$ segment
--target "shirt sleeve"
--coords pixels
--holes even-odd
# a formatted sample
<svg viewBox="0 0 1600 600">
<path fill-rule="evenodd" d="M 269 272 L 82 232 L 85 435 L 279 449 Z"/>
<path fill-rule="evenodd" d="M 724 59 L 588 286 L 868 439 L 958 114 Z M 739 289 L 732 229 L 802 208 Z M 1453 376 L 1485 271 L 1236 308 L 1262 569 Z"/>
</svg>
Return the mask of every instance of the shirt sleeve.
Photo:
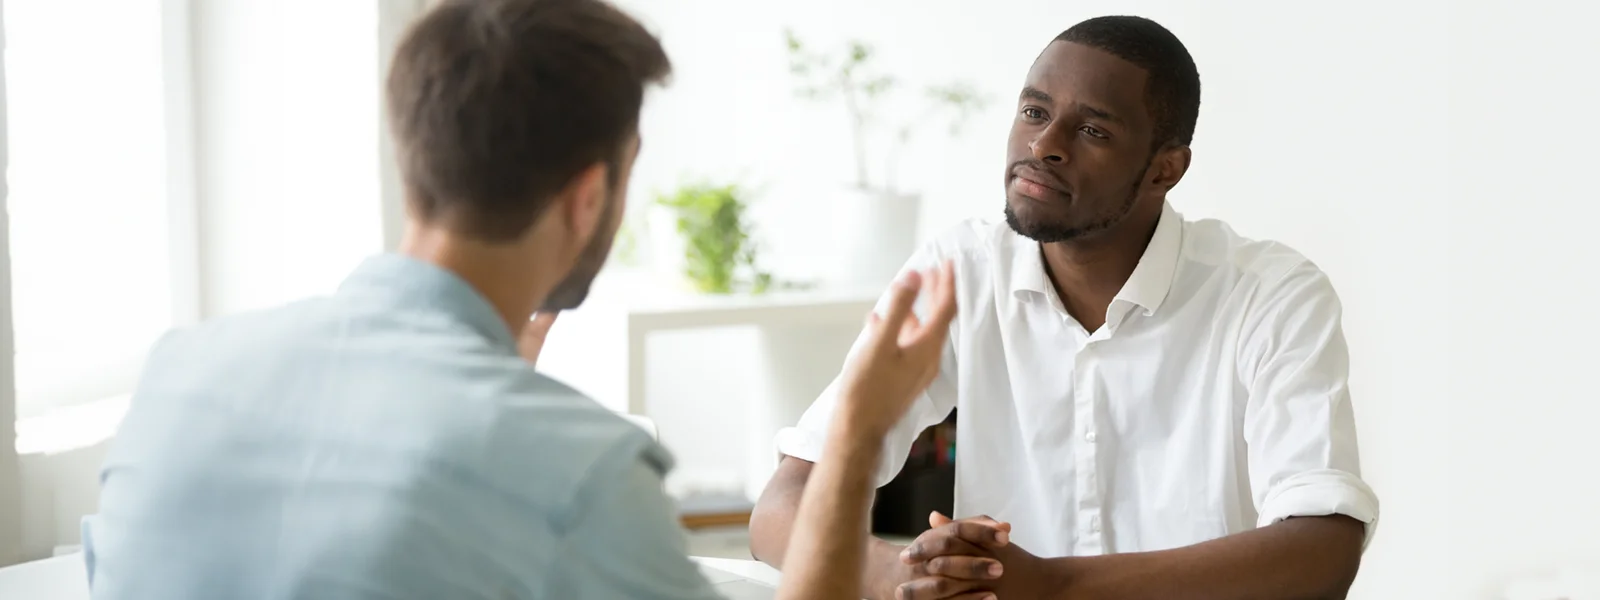
<svg viewBox="0 0 1600 600">
<path fill-rule="evenodd" d="M 884 447 L 876 472 L 875 485 L 880 487 L 888 483 L 904 466 L 912 444 L 924 429 L 942 422 L 956 406 L 957 399 L 955 342 L 958 331 L 959 318 L 951 326 L 942 357 L 940 370 L 928 389 L 915 400 L 905 415 L 885 438 Z M 840 380 L 836 377 L 805 412 L 795 426 L 781 430 L 776 439 L 778 453 L 815 463 L 822 459 L 824 443 L 828 427 L 837 409 Z M 920 249 L 901 269 L 901 274 L 911 270 L 921 270 L 934 267 L 945 257 L 932 245 Z M 866 330 L 853 343 L 846 357 L 846 364 L 855 358 L 865 344 Z M 921 317 L 927 317 L 928 300 L 920 297 L 912 312 Z M 879 300 L 874 310 L 881 315 L 886 312 L 889 296 L 886 292 Z M 956 286 L 961 287 L 959 271 Z"/>
<path fill-rule="evenodd" d="M 585 497 L 581 513 L 567 535 L 569 555 L 565 563 L 572 569 L 581 570 L 582 590 L 572 597 L 645 598 L 664 600 L 708 600 L 721 598 L 695 563 L 688 558 L 687 537 L 679 522 L 673 503 L 661 488 L 665 466 L 647 452 L 618 471 L 613 470 L 610 477 L 597 480 Z"/>
<path fill-rule="evenodd" d="M 1348 384 L 1348 351 L 1341 327 L 1341 305 L 1325 273 L 1306 262 L 1258 291 L 1258 305 L 1245 320 L 1239 367 L 1249 393 L 1244 418 L 1244 435 L 1248 450 L 1249 476 L 1261 527 L 1292 517 L 1344 515 L 1366 524 L 1366 545 L 1374 536 L 1380 508 L 1375 493 L 1360 478 L 1357 437 Z"/>
</svg>

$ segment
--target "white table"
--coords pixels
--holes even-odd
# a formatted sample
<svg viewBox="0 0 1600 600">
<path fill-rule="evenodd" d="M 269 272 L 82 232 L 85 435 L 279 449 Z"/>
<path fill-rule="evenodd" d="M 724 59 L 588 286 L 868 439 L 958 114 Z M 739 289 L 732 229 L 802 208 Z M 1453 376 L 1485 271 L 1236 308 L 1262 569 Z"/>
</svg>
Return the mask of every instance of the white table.
<svg viewBox="0 0 1600 600">
<path fill-rule="evenodd" d="M 717 569 L 763 583 L 776 586 L 781 576 L 778 571 L 763 563 L 752 560 L 722 559 L 717 558 L 693 557 L 692 559 L 700 565 Z"/>
<path fill-rule="evenodd" d="M 74 553 L 26 563 L 0 569 L 0 600 L 86 600 L 90 598 L 82 554 Z"/>
<path fill-rule="evenodd" d="M 0 600 L 86 600 L 90 598 L 82 554 L 70 554 L 0 569 Z M 757 561 L 704 558 L 696 557 L 695 561 L 703 565 L 725 571 L 760 582 L 777 585 L 779 578 L 779 572 Z"/>
</svg>

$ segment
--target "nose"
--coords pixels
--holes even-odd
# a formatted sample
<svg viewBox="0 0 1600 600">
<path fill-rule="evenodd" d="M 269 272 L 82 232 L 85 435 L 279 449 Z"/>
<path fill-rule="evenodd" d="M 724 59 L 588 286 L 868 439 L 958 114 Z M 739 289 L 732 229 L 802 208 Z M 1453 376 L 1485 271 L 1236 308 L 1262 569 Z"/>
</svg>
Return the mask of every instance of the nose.
<svg viewBox="0 0 1600 600">
<path fill-rule="evenodd" d="M 1044 129 L 1030 142 L 1029 146 L 1035 159 L 1049 163 L 1062 164 L 1068 161 L 1068 157 L 1065 146 L 1062 142 L 1063 136 L 1057 135 L 1056 124 L 1052 123 Z"/>
</svg>

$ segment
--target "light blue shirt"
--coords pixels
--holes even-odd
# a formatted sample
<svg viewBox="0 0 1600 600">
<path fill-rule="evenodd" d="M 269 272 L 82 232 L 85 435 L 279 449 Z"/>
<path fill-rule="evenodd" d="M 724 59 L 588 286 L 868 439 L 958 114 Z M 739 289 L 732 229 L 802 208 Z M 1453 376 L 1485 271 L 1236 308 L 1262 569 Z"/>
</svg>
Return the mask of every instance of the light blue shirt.
<svg viewBox="0 0 1600 600">
<path fill-rule="evenodd" d="M 709 583 L 686 557 L 686 539 L 660 483 L 672 459 L 648 434 L 578 393 L 535 372 L 517 353 L 514 337 L 486 300 L 456 276 L 426 263 L 392 255 L 369 259 L 333 295 L 172 333 L 156 346 L 103 470 L 100 512 L 84 520 L 83 537 L 94 599 L 478 598 L 715 598 Z"/>
</svg>

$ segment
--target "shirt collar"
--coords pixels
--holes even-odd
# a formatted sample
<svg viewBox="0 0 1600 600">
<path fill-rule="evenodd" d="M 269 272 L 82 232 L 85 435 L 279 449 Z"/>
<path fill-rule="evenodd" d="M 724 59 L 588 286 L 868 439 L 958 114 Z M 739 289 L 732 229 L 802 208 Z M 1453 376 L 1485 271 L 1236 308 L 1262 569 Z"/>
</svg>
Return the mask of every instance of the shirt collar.
<svg viewBox="0 0 1600 600">
<path fill-rule="evenodd" d="M 1170 204 L 1164 203 L 1157 227 L 1136 268 L 1114 299 L 1134 304 L 1144 309 L 1146 316 L 1153 315 L 1168 295 L 1176 270 L 1182 247 L 1183 224 L 1182 217 Z M 1019 298 L 1031 294 L 1049 297 L 1054 293 L 1046 275 L 1046 271 L 1039 245 L 1030 241 L 1019 246 L 1013 256 L 1012 275 L 1013 296 Z"/>
<path fill-rule="evenodd" d="M 357 294 L 391 304 L 398 308 L 415 309 L 448 315 L 497 345 L 515 352 L 517 341 L 490 302 L 468 283 L 453 272 L 433 264 L 398 254 L 383 254 L 366 259 L 339 287 L 339 294 Z"/>
</svg>

